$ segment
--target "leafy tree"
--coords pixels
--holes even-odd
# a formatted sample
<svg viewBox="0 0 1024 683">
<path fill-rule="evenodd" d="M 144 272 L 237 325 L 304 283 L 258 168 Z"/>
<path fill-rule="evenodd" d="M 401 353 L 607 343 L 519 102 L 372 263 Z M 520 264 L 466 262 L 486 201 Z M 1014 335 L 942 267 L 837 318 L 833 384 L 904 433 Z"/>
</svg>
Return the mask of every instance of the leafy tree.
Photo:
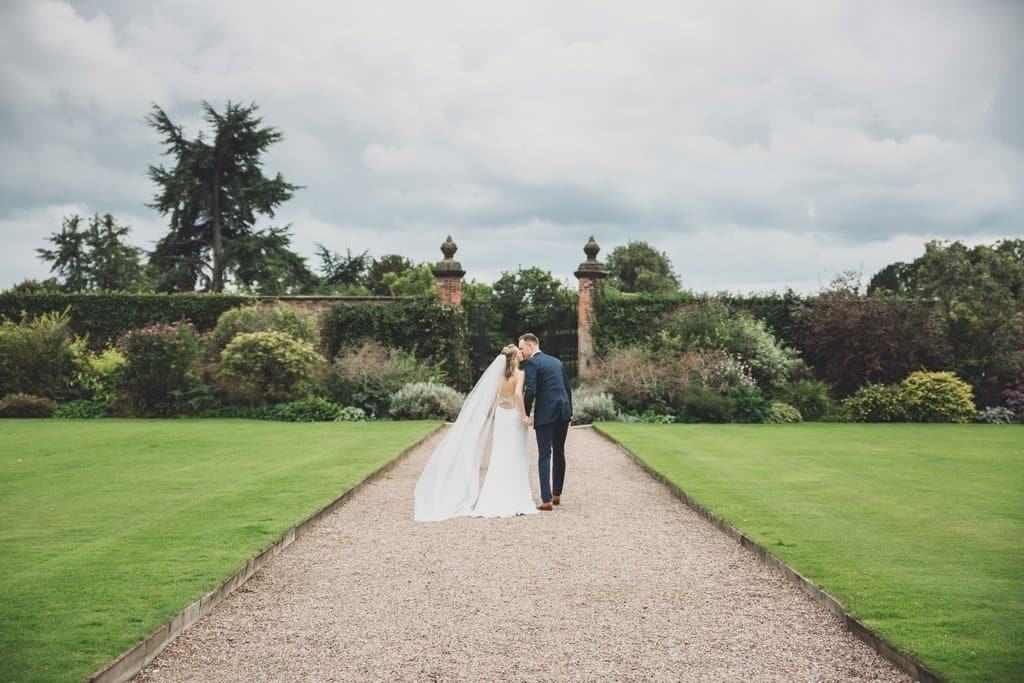
<svg viewBox="0 0 1024 683">
<path fill-rule="evenodd" d="M 608 255 L 607 264 L 609 271 L 609 286 L 623 292 L 636 292 L 657 293 L 674 292 L 678 290 L 680 283 L 678 277 L 673 273 L 670 261 L 666 253 L 658 251 L 648 243 L 641 241 L 630 241 L 627 245 L 615 247 Z"/>
<path fill-rule="evenodd" d="M 936 303 L 948 345 L 944 363 L 973 385 L 981 404 L 997 404 L 1002 385 L 1024 371 L 1024 292 L 1024 239 L 1015 239 L 969 247 L 960 242 L 945 243 L 934 239 L 925 245 L 925 253 L 909 264 L 892 264 L 878 273 L 871 281 L 876 287 Z"/>
<path fill-rule="evenodd" d="M 264 232 L 240 239 L 236 242 L 233 252 L 237 260 L 233 275 L 243 290 L 265 295 L 294 294 L 308 294 L 313 292 L 319 280 L 306 266 L 305 258 L 290 250 L 290 236 L 286 228 L 271 227 Z"/>
<path fill-rule="evenodd" d="M 400 276 L 414 266 L 411 260 L 398 254 L 387 254 L 377 258 L 373 258 L 366 273 L 366 286 L 374 295 L 385 296 L 392 294 L 390 286 L 386 284 L 384 276 L 389 273 Z"/>
<path fill-rule="evenodd" d="M 557 304 L 571 301 L 574 293 L 567 288 L 549 272 L 536 267 L 531 267 L 514 272 L 503 272 L 501 276 L 492 286 L 493 296 L 493 304 L 501 315 L 501 331 L 504 338 L 513 341 L 523 331 L 532 330 L 540 336 L 545 329 L 550 309 Z"/>
<path fill-rule="evenodd" d="M 931 306 L 924 302 L 879 295 L 863 297 L 845 290 L 832 290 L 801 306 L 797 316 L 802 328 L 801 350 L 806 361 L 813 366 L 817 375 L 832 385 L 840 396 L 850 395 L 865 383 L 892 383 L 900 380 L 913 370 L 941 367 L 945 348 L 945 341 L 940 320 Z"/>
<path fill-rule="evenodd" d="M 370 295 L 370 291 L 365 285 L 370 258 L 366 251 L 356 254 L 347 248 L 344 255 L 329 250 L 322 244 L 318 243 L 316 252 L 320 260 L 320 282 L 319 291 L 323 293 L 357 295 Z"/>
<path fill-rule="evenodd" d="M 94 291 L 135 291 L 146 288 L 148 283 L 141 260 L 142 250 L 127 244 L 123 241 L 130 231 L 130 227 L 118 225 L 112 215 L 108 213 L 101 217 L 97 213 L 90 217 L 88 227 L 83 227 L 83 218 L 77 214 L 64 218 L 60 232 L 50 235 L 46 240 L 55 245 L 53 249 L 37 249 L 41 259 L 51 263 L 51 272 L 56 272 L 64 279 L 63 290 L 69 292 Z"/>
<path fill-rule="evenodd" d="M 12 285 L 9 289 L 4 292 L 18 295 L 33 294 L 44 294 L 59 293 L 63 292 L 63 288 L 56 278 L 51 277 L 41 281 L 30 278 L 26 278 L 21 282 Z"/>
<path fill-rule="evenodd" d="M 385 272 L 382 279 L 384 284 L 388 289 L 389 294 L 393 296 L 428 296 L 435 293 L 436 289 L 435 279 L 430 265 L 422 265 L 417 267 L 408 268 L 400 273 L 392 272 Z"/>
<path fill-rule="evenodd" d="M 244 285 L 273 280 L 297 269 L 302 259 L 289 250 L 284 230 L 259 231 L 254 228 L 257 214 L 273 218 L 276 207 L 290 198 L 299 186 L 286 182 L 279 172 L 273 179 L 263 174 L 261 157 L 271 145 L 282 139 L 282 134 L 273 127 L 263 125 L 255 104 L 244 106 L 229 102 L 222 114 L 203 101 L 204 119 L 212 130 L 209 141 L 201 131 L 196 138 L 188 138 L 159 106 L 155 105 L 146 120 L 162 137 L 166 155 L 174 160 L 173 167 L 150 166 L 149 175 L 159 189 L 151 206 L 164 216 L 170 216 L 170 232 L 158 243 L 150 259 L 160 273 L 159 289 L 166 291 L 193 290 L 201 283 L 206 291 L 221 292 L 228 276 L 234 274 Z M 269 254 L 274 265 L 259 264 Z M 300 267 L 299 286 L 307 276 Z"/>
</svg>

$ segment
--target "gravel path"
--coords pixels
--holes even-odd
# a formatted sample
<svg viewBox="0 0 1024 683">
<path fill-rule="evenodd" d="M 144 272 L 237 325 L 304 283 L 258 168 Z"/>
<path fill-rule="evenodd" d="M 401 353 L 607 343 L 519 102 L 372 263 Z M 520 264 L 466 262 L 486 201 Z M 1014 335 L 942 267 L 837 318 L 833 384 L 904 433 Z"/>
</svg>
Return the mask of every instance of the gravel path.
<svg viewBox="0 0 1024 683">
<path fill-rule="evenodd" d="M 574 428 L 569 435 L 567 477 L 562 505 L 553 512 L 509 519 L 458 519 L 434 524 L 412 522 L 412 491 L 424 463 L 440 439 L 437 434 L 383 478 L 373 482 L 313 528 L 163 651 L 136 681 L 566 680 L 795 681 L 910 680 L 842 628 L 838 619 L 686 507 L 592 429 Z"/>
</svg>

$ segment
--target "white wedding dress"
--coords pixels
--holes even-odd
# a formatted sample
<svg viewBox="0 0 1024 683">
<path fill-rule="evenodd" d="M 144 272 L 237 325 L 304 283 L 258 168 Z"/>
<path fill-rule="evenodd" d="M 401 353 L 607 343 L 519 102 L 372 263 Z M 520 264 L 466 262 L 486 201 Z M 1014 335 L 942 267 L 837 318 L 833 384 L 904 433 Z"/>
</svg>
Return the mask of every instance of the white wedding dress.
<svg viewBox="0 0 1024 683">
<path fill-rule="evenodd" d="M 513 403 L 511 408 L 501 407 L 500 398 L 493 420 L 493 435 L 490 459 L 484 482 L 472 514 L 479 517 L 508 517 L 520 514 L 537 514 L 529 482 L 529 469 L 526 427 L 523 423 L 517 406 Z"/>
<path fill-rule="evenodd" d="M 504 379 L 505 357 L 499 354 L 485 371 L 465 400 L 458 416 L 426 464 L 415 489 L 415 504 L 414 519 L 418 521 L 438 521 L 455 517 L 472 515 L 492 517 L 536 513 L 529 483 L 526 427 L 522 424 L 518 410 L 497 407 L 497 396 Z M 488 438 L 493 432 L 490 462 L 483 489 L 480 485 L 480 468 Z"/>
</svg>

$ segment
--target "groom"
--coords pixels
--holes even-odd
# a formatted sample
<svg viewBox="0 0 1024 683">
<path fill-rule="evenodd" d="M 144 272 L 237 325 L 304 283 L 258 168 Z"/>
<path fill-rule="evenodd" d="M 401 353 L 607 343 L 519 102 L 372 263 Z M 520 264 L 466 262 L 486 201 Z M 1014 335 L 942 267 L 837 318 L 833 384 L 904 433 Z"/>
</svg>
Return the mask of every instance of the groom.
<svg viewBox="0 0 1024 683">
<path fill-rule="evenodd" d="M 538 338 L 529 332 L 519 338 L 518 345 L 526 361 L 522 365 L 525 375 L 524 402 L 527 416 L 523 423 L 534 425 L 538 447 L 538 465 L 542 503 L 537 509 L 549 511 L 559 504 L 565 475 L 565 442 L 572 415 L 571 390 L 568 376 L 563 365 L 557 358 L 540 352 Z M 551 474 L 552 454 L 554 459 L 553 484 Z"/>
</svg>

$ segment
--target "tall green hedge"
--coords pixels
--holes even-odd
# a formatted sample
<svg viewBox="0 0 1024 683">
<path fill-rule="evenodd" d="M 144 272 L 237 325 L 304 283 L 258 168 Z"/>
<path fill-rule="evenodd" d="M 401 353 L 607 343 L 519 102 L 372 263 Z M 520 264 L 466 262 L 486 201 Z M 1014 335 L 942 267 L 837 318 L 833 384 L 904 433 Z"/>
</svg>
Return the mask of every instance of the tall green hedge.
<svg viewBox="0 0 1024 683">
<path fill-rule="evenodd" d="M 356 306 L 340 303 L 329 312 L 323 327 L 323 341 L 331 358 L 340 350 L 374 340 L 389 348 L 399 348 L 412 352 L 419 358 L 437 360 L 453 386 L 465 389 L 471 382 L 468 351 L 466 315 L 461 307 L 441 303 L 431 298 L 396 301 L 392 303 L 366 304 Z"/>
<path fill-rule="evenodd" d="M 595 314 L 594 337 L 598 348 L 606 349 L 630 346 L 642 343 L 665 314 L 702 296 L 689 292 L 682 292 L 674 294 L 649 294 L 606 296 L 598 296 L 595 301 Z M 800 348 L 801 328 L 797 315 L 799 306 L 810 300 L 791 292 L 781 294 L 747 295 L 718 294 L 713 296 L 736 310 L 745 310 L 765 322 L 773 333 L 784 345 Z"/>
<path fill-rule="evenodd" d="M 32 318 L 49 311 L 62 311 L 68 306 L 72 329 L 79 335 L 88 335 L 91 346 L 100 347 L 124 331 L 139 328 L 154 322 L 170 323 L 182 319 L 191 320 L 194 326 L 201 331 L 214 328 L 219 315 L 228 309 L 255 301 L 251 296 L 224 294 L 126 294 L 119 293 L 43 294 L 0 294 L 0 315 L 18 321 L 24 311 Z"/>
</svg>

